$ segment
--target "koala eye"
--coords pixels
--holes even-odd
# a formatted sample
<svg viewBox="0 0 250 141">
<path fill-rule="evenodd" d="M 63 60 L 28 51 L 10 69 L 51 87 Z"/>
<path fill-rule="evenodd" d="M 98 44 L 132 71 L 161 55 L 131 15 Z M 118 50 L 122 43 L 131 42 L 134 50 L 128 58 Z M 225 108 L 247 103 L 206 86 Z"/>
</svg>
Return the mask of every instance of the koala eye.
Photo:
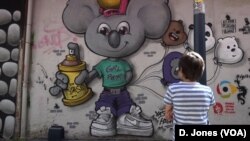
<svg viewBox="0 0 250 141">
<path fill-rule="evenodd" d="M 210 32 L 207 31 L 205 34 L 205 36 L 210 37 Z"/>
<path fill-rule="evenodd" d="M 117 31 L 122 35 L 128 34 L 130 32 L 130 28 L 128 23 L 126 22 L 121 22 L 117 27 Z"/>
<path fill-rule="evenodd" d="M 227 46 L 227 49 L 230 49 L 230 46 Z"/>
<path fill-rule="evenodd" d="M 106 36 L 108 35 L 111 30 L 109 26 L 107 24 L 103 23 L 104 24 L 100 24 L 98 28 L 98 31 L 97 32 Z"/>
</svg>

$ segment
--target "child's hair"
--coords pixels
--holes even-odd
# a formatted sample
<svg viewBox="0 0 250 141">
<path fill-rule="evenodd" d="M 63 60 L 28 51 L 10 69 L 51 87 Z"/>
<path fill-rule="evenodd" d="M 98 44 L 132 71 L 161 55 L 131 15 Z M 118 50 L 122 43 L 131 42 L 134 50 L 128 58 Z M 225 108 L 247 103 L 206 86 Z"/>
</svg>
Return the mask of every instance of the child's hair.
<svg viewBox="0 0 250 141">
<path fill-rule="evenodd" d="M 183 74 L 186 79 L 193 81 L 198 81 L 201 77 L 203 73 L 205 66 L 205 64 L 203 58 L 197 53 L 192 51 L 185 54 L 180 58 L 179 63 L 179 69 L 181 69 Z"/>
</svg>

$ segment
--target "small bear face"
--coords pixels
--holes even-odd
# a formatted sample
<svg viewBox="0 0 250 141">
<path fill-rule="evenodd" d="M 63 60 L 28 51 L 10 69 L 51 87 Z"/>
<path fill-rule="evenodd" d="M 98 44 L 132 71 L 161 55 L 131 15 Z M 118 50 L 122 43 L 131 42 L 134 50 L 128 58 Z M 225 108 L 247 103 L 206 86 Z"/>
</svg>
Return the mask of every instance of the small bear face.
<svg viewBox="0 0 250 141">
<path fill-rule="evenodd" d="M 236 63 L 242 60 L 244 53 L 241 48 L 239 48 L 238 44 L 235 37 L 227 37 L 223 39 L 219 39 L 216 48 L 215 52 L 215 56 L 218 60 L 218 62 L 222 63 L 233 64 L 231 63 Z"/>
</svg>

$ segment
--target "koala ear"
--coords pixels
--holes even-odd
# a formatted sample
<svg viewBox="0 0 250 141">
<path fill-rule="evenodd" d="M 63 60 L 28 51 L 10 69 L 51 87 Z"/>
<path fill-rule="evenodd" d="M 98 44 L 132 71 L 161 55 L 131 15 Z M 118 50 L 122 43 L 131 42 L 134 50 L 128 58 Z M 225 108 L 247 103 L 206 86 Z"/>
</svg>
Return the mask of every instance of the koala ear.
<svg viewBox="0 0 250 141">
<path fill-rule="evenodd" d="M 62 17 L 63 23 L 69 31 L 70 31 L 77 34 L 82 34 L 86 32 L 88 26 L 94 18 L 95 18 L 99 15 L 99 8 L 98 4 L 96 0 L 68 0 L 67 4 L 63 12 L 63 13 Z"/>
<path fill-rule="evenodd" d="M 128 11 L 128 15 L 133 17 L 130 18 L 137 18 L 141 21 L 142 25 L 144 28 L 146 37 L 156 39 L 162 37 L 170 23 L 171 19 L 171 12 L 166 2 L 165 4 L 165 0 L 131 0 L 129 4 Z"/>
</svg>

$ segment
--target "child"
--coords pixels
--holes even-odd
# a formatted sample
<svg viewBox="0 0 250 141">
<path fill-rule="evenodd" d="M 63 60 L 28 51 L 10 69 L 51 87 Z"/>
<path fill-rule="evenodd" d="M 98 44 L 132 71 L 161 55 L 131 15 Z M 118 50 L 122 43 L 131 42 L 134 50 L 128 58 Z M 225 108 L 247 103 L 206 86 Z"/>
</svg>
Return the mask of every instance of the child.
<svg viewBox="0 0 250 141">
<path fill-rule="evenodd" d="M 205 66 L 204 61 L 198 53 L 194 52 L 189 52 L 182 56 L 179 61 L 178 70 L 178 76 L 181 80 L 180 82 L 171 84 L 168 88 L 164 97 L 164 101 L 166 105 L 165 110 L 165 118 L 169 121 L 173 120 L 173 125 L 197 124 L 201 125 L 205 125 L 209 124 L 208 119 L 208 115 L 209 107 L 215 104 L 214 96 L 212 91 L 210 87 L 201 84 L 197 82 L 201 77 L 203 73 Z M 173 129 L 173 139 L 175 139 L 175 134 Z"/>
</svg>

